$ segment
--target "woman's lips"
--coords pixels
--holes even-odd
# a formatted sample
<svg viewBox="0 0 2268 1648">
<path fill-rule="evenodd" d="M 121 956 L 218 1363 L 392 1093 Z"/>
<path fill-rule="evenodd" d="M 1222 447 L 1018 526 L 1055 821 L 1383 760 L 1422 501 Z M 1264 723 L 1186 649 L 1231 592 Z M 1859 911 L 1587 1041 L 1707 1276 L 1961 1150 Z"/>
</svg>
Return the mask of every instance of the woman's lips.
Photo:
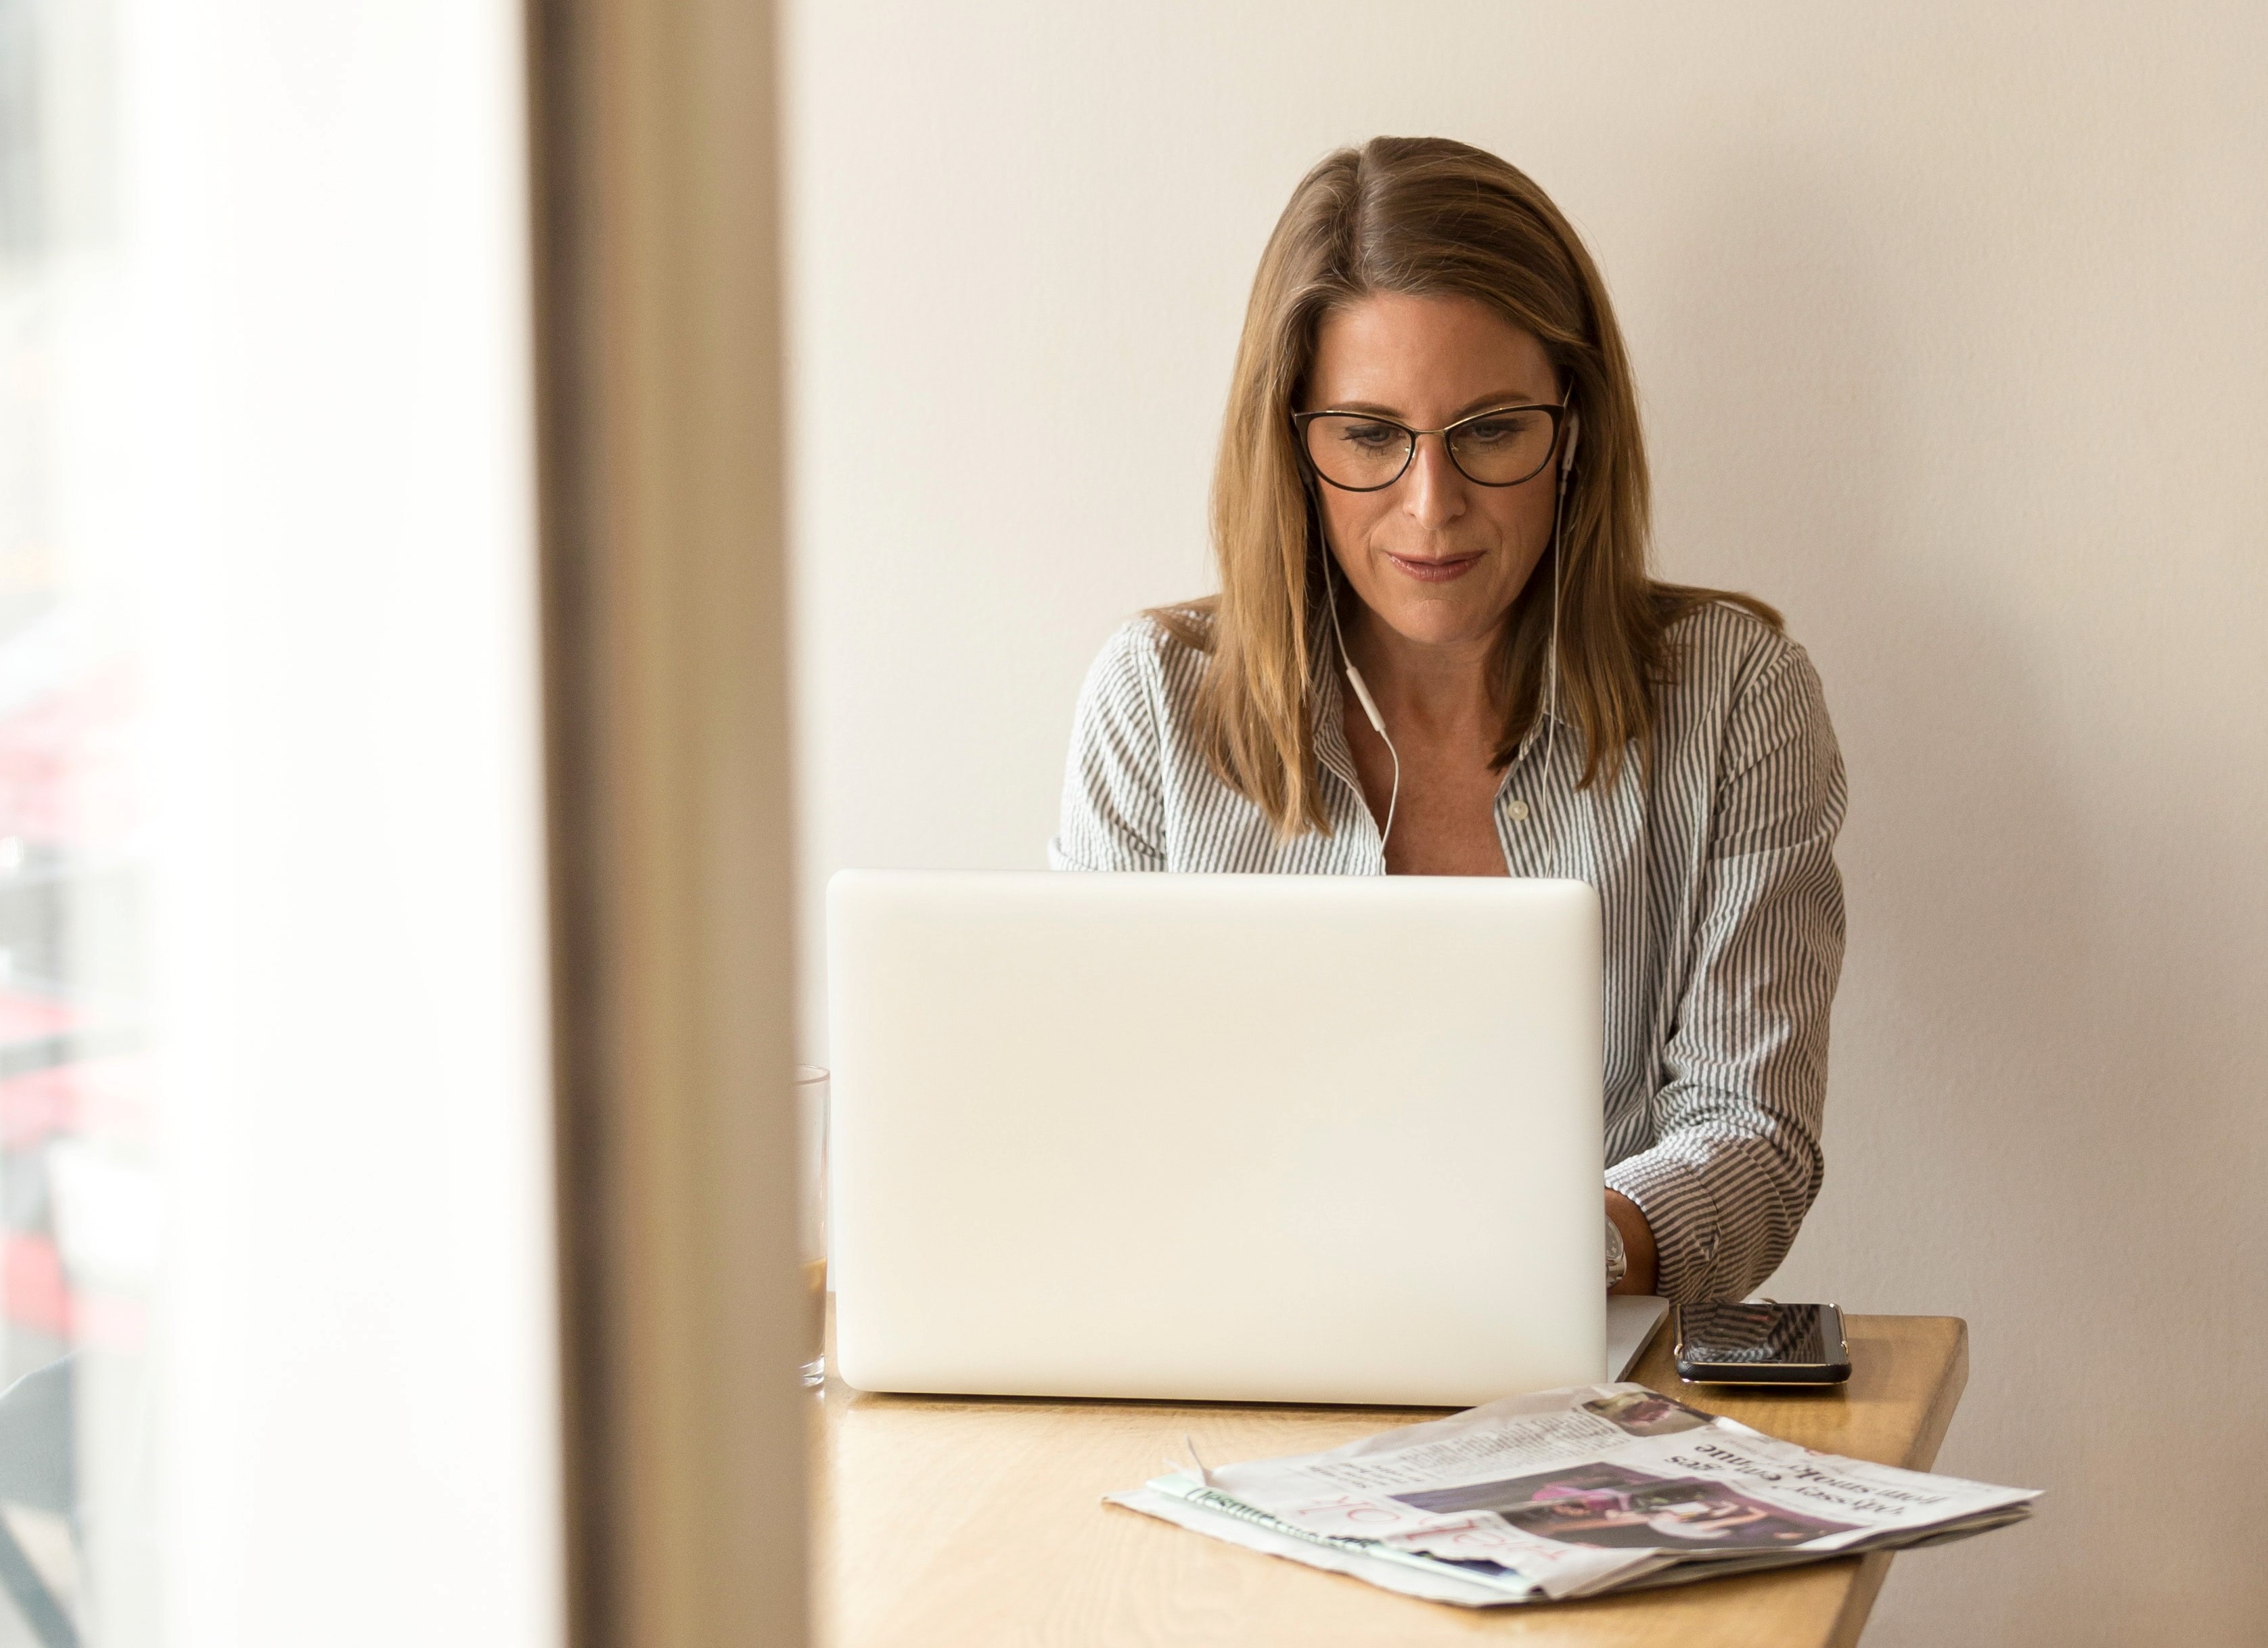
<svg viewBox="0 0 2268 1648">
<path fill-rule="evenodd" d="M 1427 560 L 1410 559 L 1381 551 L 1399 570 L 1422 583 L 1447 583 L 1462 576 L 1477 565 L 1483 557 L 1480 554 Z"/>
</svg>

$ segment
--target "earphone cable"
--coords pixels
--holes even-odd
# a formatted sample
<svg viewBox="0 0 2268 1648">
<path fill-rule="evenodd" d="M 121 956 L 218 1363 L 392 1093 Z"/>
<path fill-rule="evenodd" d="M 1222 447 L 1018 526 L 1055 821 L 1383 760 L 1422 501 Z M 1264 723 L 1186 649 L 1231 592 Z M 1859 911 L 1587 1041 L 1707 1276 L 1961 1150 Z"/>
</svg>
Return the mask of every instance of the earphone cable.
<svg viewBox="0 0 2268 1648">
<path fill-rule="evenodd" d="M 1551 614 L 1547 663 L 1547 744 L 1544 763 L 1545 782 L 1548 785 L 1555 750 L 1559 700 L 1559 671 L 1557 655 L 1559 635 L 1563 558 L 1562 548 L 1562 527 L 1567 472 L 1563 465 L 1556 496 L 1552 542 L 1553 576 Z"/>
<path fill-rule="evenodd" d="M 1390 836 L 1398 801 L 1400 774 L 1398 754 L 1358 673 L 1354 669 L 1344 642 L 1332 573 L 1332 556 L 1327 542 L 1318 545 L 1323 565 L 1327 605 L 1343 666 L 1362 701 L 1366 714 L 1389 754 L 1393 774 L 1388 813 L 1381 834 L 1381 855 Z"/>
</svg>

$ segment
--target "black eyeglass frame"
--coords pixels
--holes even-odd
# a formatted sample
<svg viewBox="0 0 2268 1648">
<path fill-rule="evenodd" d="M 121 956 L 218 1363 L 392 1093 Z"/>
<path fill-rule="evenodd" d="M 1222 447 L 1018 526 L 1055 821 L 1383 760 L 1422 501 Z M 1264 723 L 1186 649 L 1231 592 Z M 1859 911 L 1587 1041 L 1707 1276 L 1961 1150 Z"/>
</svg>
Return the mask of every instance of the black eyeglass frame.
<svg viewBox="0 0 2268 1648">
<path fill-rule="evenodd" d="M 1399 482 L 1414 461 L 1418 440 L 1428 434 L 1443 438 L 1445 452 L 1460 474 L 1474 484 L 1498 489 L 1525 484 L 1544 472 L 1559 452 L 1569 409 L 1565 404 L 1526 403 L 1495 407 L 1474 413 L 1438 430 L 1416 430 L 1392 418 L 1371 413 L 1342 408 L 1324 408 L 1290 415 L 1300 459 L 1313 476 L 1338 489 L 1356 493 L 1369 493 L 1385 489 Z M 1407 441 L 1403 461 L 1390 479 L 1369 487 L 1350 486 L 1324 474 L 1307 446 L 1307 426 L 1314 421 L 1326 416 L 1359 419 L 1402 430 Z M 1469 424 L 1510 413 L 1540 411 L 1550 416 L 1553 435 L 1543 460 L 1535 469 L 1513 481 L 1489 482 L 1472 475 L 1458 460 L 1451 435 Z"/>
</svg>

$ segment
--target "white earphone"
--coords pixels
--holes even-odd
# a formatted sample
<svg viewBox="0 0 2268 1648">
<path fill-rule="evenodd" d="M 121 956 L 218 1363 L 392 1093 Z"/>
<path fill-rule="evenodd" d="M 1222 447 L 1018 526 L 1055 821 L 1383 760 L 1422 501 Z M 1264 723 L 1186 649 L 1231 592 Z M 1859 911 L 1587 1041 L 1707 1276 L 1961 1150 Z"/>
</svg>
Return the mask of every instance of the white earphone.
<svg viewBox="0 0 2268 1648">
<path fill-rule="evenodd" d="M 1580 415 L 1569 410 L 1567 437 L 1560 465 L 1554 517 L 1552 550 L 1553 595 L 1550 638 L 1546 666 L 1549 697 L 1547 713 L 1545 769 L 1548 774 L 1556 753 L 1559 675 L 1557 652 L 1562 576 L 1561 530 L 1565 489 L 1573 466 L 1580 433 Z"/>
<path fill-rule="evenodd" d="M 1570 409 L 1565 442 L 1558 470 L 1552 536 L 1553 589 L 1551 626 L 1547 663 L 1549 700 L 1545 766 L 1548 772 L 1556 747 L 1558 689 L 1557 655 L 1559 623 L 1561 524 L 1566 485 L 1572 470 L 1580 433 L 1580 416 Z M 1400 776 L 1399 759 L 1373 696 L 1347 651 L 1332 581 L 1333 556 L 1327 542 L 1319 542 L 1325 575 L 1326 600 L 1344 671 L 1368 723 L 1386 746 L 1394 766 L 1388 814 L 1381 834 L 1381 852 L 1390 836 L 1398 800 Z M 1303 476 L 1311 497 L 1316 497 L 1315 480 L 1311 474 Z"/>
<path fill-rule="evenodd" d="M 1321 545 L 1326 583 L 1326 599 L 1344 670 L 1368 722 L 1388 749 L 1394 766 L 1388 814 L 1381 830 L 1381 854 L 1391 832 L 1398 796 L 1400 775 L 1398 754 L 1387 732 L 1380 710 L 1359 669 L 1353 666 L 1346 650 L 1332 579 L 1332 554 L 1327 543 Z"/>
</svg>

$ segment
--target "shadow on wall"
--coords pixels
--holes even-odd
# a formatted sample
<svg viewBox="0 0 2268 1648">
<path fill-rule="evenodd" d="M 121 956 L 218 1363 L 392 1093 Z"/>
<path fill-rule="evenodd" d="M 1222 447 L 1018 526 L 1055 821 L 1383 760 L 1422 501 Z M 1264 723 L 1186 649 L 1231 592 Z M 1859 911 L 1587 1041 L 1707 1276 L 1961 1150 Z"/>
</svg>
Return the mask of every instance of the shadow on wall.
<svg viewBox="0 0 2268 1648">
<path fill-rule="evenodd" d="M 1898 180 L 1841 175 L 1806 157 L 1772 151 L 1727 158 L 1715 197 L 1694 202 L 1673 290 L 1647 300 L 1660 332 L 1638 341 L 1660 482 L 1665 564 L 1672 575 L 1749 588 L 1781 604 L 1821 666 L 1851 775 L 1852 810 L 1843 847 L 1852 944 L 1836 1019 L 1827 1189 L 1773 1291 L 1867 1309 L 1965 1314 L 1974 1332 L 1971 1386 L 1941 1462 L 1948 1470 L 2051 1489 L 2034 1532 L 1898 1564 L 1870 1642 L 2025 1641 L 2066 1613 L 2072 1563 L 2088 1561 L 2103 1641 L 2146 1641 L 2169 1620 L 2153 1571 L 2216 1573 L 2244 1593 L 2212 1603 L 2215 1617 L 2258 1619 L 2263 1591 L 2237 1533 L 2205 1507 L 2246 1503 L 2260 1467 L 2257 1424 L 2167 1399 L 2169 1374 L 2256 1365 L 2268 1336 L 2229 1291 L 2258 1270 L 2260 1008 L 2244 992 L 2262 971 L 2259 911 L 2232 897 L 2222 873 L 2248 861 L 2227 810 L 2197 805 L 2176 746 L 2087 724 L 2085 618 L 2022 570 L 2056 564 L 2058 457 L 1993 409 L 2024 404 L 2022 386 L 1948 394 L 2007 349 L 1992 336 L 1997 299 L 1929 309 L 1870 205 Z M 2135 1518 L 2133 1483 L 2182 1481 L 2179 1497 Z M 1933 248 L 1934 291 L 1961 291 L 1960 253 Z M 2179 714 L 2166 673 L 2134 671 L 2133 688 Z"/>
</svg>

